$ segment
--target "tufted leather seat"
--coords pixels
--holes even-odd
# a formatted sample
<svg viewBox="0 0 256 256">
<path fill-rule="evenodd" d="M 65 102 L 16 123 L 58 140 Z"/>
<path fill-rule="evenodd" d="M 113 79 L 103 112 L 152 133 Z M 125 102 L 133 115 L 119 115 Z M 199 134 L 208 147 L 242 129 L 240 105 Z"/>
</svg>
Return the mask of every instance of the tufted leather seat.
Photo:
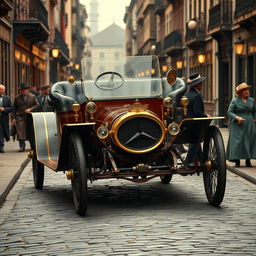
<svg viewBox="0 0 256 256">
<path fill-rule="evenodd" d="M 169 85 L 165 77 L 163 80 L 163 96 L 164 98 L 168 96 L 172 98 L 176 104 L 177 104 L 182 96 L 186 91 L 187 88 L 185 83 L 181 78 L 177 78 L 175 83 L 173 85 Z"/>
<path fill-rule="evenodd" d="M 86 96 L 85 96 L 82 83 L 78 81 L 73 84 L 70 84 L 70 83 L 66 81 L 61 81 L 63 82 L 58 82 L 54 84 L 51 88 L 49 96 L 50 98 L 49 104 L 57 111 L 64 112 L 64 111 L 68 111 L 72 109 L 72 104 L 77 103 L 81 104 L 87 100 Z"/>
</svg>

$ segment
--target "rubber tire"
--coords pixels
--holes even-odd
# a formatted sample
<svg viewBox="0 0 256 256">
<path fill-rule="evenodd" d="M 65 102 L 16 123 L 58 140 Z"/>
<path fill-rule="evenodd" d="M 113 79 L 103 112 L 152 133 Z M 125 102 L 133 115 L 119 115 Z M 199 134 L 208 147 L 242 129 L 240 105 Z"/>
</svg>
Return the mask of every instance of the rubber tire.
<svg viewBox="0 0 256 256">
<path fill-rule="evenodd" d="M 208 201 L 210 205 L 218 207 L 222 202 L 224 197 L 226 185 L 226 164 L 225 149 L 223 141 L 222 136 L 218 128 L 214 126 L 210 126 L 207 131 L 204 142 L 203 155 L 203 163 L 208 160 L 212 160 L 213 164 L 211 172 L 207 171 L 205 167 L 203 167 L 203 175 L 205 191 Z M 213 143 L 212 149 L 216 148 L 216 152 L 215 156 L 210 155 L 209 153 L 210 146 L 210 141 L 214 142 Z M 210 152 L 214 152 L 212 150 Z"/>
<path fill-rule="evenodd" d="M 160 179 L 163 184 L 169 184 L 172 179 L 172 176 L 174 175 L 170 174 L 164 174 L 166 175 L 162 175 L 161 174 Z"/>
<path fill-rule="evenodd" d="M 43 188 L 44 180 L 44 166 L 42 163 L 38 162 L 36 153 L 35 138 L 34 128 L 32 126 L 31 143 L 31 149 L 33 150 L 34 154 L 32 159 L 32 163 L 33 175 L 34 185 L 36 189 L 41 189 Z"/>
<path fill-rule="evenodd" d="M 36 155 L 36 152 L 34 152 L 34 156 L 32 160 L 33 173 L 34 185 L 36 189 L 42 189 L 44 182 L 44 165 L 42 163 L 38 162 Z"/>
<path fill-rule="evenodd" d="M 73 178 L 71 181 L 72 190 L 73 198 L 74 205 L 77 212 L 80 216 L 85 216 L 87 209 L 88 198 L 87 189 L 87 171 L 85 157 L 84 149 L 81 137 L 80 136 L 77 132 L 72 132 L 69 138 L 69 147 L 70 153 L 69 151 L 70 168 L 73 169 L 74 175 L 73 173 Z"/>
</svg>

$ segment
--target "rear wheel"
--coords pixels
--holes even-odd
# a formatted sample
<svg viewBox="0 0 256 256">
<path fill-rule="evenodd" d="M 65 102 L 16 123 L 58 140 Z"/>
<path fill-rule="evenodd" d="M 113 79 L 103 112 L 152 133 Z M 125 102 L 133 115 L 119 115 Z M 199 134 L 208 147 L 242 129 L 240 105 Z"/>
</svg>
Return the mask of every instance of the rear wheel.
<svg viewBox="0 0 256 256">
<path fill-rule="evenodd" d="M 33 152 L 32 161 L 33 175 L 34 185 L 36 189 L 42 189 L 44 182 L 44 165 L 37 160 L 37 155 L 35 143 L 35 135 L 34 130 L 32 127 L 31 142 L 31 148 Z"/>
<path fill-rule="evenodd" d="M 69 150 L 70 150 L 69 154 L 70 166 L 73 170 L 73 177 L 71 181 L 73 198 L 74 205 L 76 210 L 79 215 L 83 216 L 86 214 L 87 208 L 88 197 L 87 190 L 87 171 L 85 157 L 84 149 L 83 145 L 82 140 L 79 134 L 75 132 L 74 132 L 70 135 L 69 142 Z"/>
<path fill-rule="evenodd" d="M 162 183 L 165 184 L 169 184 L 172 178 L 172 174 L 164 174 L 166 175 L 161 175 L 160 178 Z"/>
<path fill-rule="evenodd" d="M 222 136 L 218 128 L 214 126 L 210 126 L 207 131 L 204 142 L 203 157 L 203 173 L 204 185 L 207 198 L 210 204 L 214 206 L 219 206 L 223 200 L 225 192 L 226 182 L 226 162 L 224 145 L 223 141 Z"/>
</svg>

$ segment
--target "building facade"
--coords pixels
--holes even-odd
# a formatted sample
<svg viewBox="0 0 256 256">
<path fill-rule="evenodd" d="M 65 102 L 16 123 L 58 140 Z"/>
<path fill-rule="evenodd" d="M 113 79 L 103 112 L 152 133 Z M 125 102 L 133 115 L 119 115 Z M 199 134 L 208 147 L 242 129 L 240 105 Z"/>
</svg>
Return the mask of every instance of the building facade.
<svg viewBox="0 0 256 256">
<path fill-rule="evenodd" d="M 205 85 L 202 92 L 207 113 L 220 116 L 226 116 L 227 111 L 230 100 L 235 96 L 235 86 L 242 82 L 246 82 L 252 86 L 251 92 L 253 97 L 255 97 L 256 91 L 256 62 L 256 30 L 254 29 L 256 24 L 256 0 L 251 0 L 247 1 L 241 0 L 162 0 L 149 1 L 133 0 L 127 8 L 124 20 L 126 24 L 126 55 L 155 54 L 159 56 L 163 74 L 169 68 L 175 68 L 179 76 L 187 77 L 190 73 L 197 72 L 206 77 Z M 152 33 L 150 39 L 150 46 L 148 46 L 149 39 L 146 34 L 147 33 L 143 28 L 145 21 L 149 24 L 155 23 L 155 34 Z M 132 27 L 132 11 L 136 5 L 137 10 L 136 15 L 137 21 L 136 28 Z M 220 126 L 228 126 L 228 119 L 226 118 L 220 122 Z M 146 17 L 149 12 L 155 13 L 150 17 L 150 21 L 146 21 Z M 194 28 L 190 26 L 192 20 L 196 22 Z M 134 37 L 134 31 L 138 32 Z M 240 52 L 237 50 L 239 46 Z"/>
</svg>

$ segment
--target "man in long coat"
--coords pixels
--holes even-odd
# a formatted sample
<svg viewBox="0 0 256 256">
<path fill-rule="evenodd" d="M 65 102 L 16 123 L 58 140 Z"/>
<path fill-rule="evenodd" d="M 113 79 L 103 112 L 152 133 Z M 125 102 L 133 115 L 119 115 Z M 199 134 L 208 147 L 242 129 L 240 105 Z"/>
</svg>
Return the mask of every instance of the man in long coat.
<svg viewBox="0 0 256 256">
<path fill-rule="evenodd" d="M 201 77 L 199 73 L 194 73 L 189 76 L 189 77 L 187 81 L 187 87 L 189 88 L 185 95 L 188 99 L 189 103 L 187 107 L 187 117 L 194 117 L 192 118 L 200 117 L 204 117 L 208 116 L 204 113 L 204 105 L 202 97 L 200 93 L 201 89 L 202 91 L 203 82 L 205 79 L 205 77 Z M 197 160 L 201 160 L 201 157 L 202 153 L 200 143 L 196 144 L 189 144 L 189 147 L 185 162 L 188 168 L 193 168 L 195 164 L 194 161 Z"/>
<path fill-rule="evenodd" d="M 4 153 L 4 140 L 5 138 L 7 142 L 8 141 L 10 140 L 9 129 L 9 114 L 12 110 L 12 104 L 11 100 L 8 96 L 4 94 L 5 92 L 5 86 L 1 84 L 0 85 L 0 153 Z"/>
<path fill-rule="evenodd" d="M 25 151 L 26 144 L 25 143 L 26 138 L 27 140 L 26 131 L 26 120 L 27 114 L 37 110 L 39 106 L 39 104 L 35 95 L 29 92 L 29 86 L 24 83 L 21 83 L 20 88 L 20 93 L 17 97 L 16 95 L 14 102 L 13 123 L 16 123 L 17 133 L 17 138 L 19 142 L 19 146 L 20 146 L 19 152 L 21 152 Z"/>
</svg>

